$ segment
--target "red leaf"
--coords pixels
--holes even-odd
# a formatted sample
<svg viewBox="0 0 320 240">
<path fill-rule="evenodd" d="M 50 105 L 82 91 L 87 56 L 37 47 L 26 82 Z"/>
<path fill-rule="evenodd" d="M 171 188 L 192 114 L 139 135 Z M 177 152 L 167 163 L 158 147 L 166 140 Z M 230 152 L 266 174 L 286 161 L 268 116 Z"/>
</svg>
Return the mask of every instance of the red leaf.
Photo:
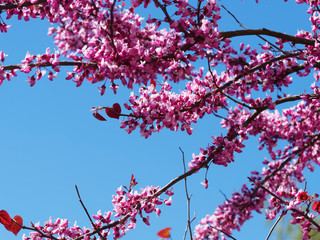
<svg viewBox="0 0 320 240">
<path fill-rule="evenodd" d="M 11 218 L 9 214 L 4 210 L 1 210 L 0 213 L 0 223 L 1 223 L 6 226 L 11 225 Z"/>
<path fill-rule="evenodd" d="M 7 225 L 4 225 L 4 226 L 6 229 L 7 230 L 11 232 L 12 232 L 12 221 L 11 219 L 11 224 Z"/>
<path fill-rule="evenodd" d="M 116 113 L 121 114 L 121 107 L 118 103 L 114 103 L 116 104 L 113 104 L 113 108 Z"/>
<path fill-rule="evenodd" d="M 312 206 L 312 210 L 316 211 L 320 213 L 320 201 L 315 201 Z"/>
<path fill-rule="evenodd" d="M 114 118 L 119 119 L 119 114 L 118 114 L 115 112 L 114 112 L 113 108 L 111 108 L 107 107 L 105 110 L 107 115 L 111 118 Z"/>
<path fill-rule="evenodd" d="M 157 233 L 158 236 L 162 238 L 169 238 L 171 237 L 170 232 L 171 228 L 169 227 L 167 228 L 165 228 L 161 230 Z"/>
<path fill-rule="evenodd" d="M 95 118 L 101 121 L 106 121 L 106 119 L 97 112 L 94 112 L 93 115 Z"/>
<path fill-rule="evenodd" d="M 21 229 L 21 227 L 23 224 L 23 220 L 21 216 L 17 215 L 12 219 L 15 221 L 12 221 L 12 229 L 11 231 L 16 235 L 18 234 Z"/>
<path fill-rule="evenodd" d="M 133 187 L 139 183 L 137 182 L 136 181 L 133 174 L 132 173 L 130 184 L 130 188 Z"/>
<path fill-rule="evenodd" d="M 121 108 L 119 104 L 117 103 L 116 103 L 111 107 L 112 108 L 108 107 L 105 109 L 106 113 L 110 118 L 114 118 L 119 119 L 120 113 L 121 115 Z"/>
<path fill-rule="evenodd" d="M 153 84 L 154 86 L 155 88 L 156 86 L 157 85 L 155 80 L 154 80 L 152 77 L 150 82 L 152 86 Z"/>
</svg>

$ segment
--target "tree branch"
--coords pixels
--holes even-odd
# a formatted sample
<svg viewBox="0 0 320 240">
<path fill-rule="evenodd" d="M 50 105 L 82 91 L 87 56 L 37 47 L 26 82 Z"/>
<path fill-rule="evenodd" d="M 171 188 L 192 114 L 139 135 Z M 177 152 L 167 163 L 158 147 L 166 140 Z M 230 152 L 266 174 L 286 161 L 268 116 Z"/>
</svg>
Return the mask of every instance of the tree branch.
<svg viewBox="0 0 320 240">
<path fill-rule="evenodd" d="M 36 5 L 44 3 L 47 3 L 47 0 L 39 0 L 35 3 L 28 2 L 24 2 L 24 3 L 20 5 L 21 4 L 8 3 L 4 4 L 0 4 L 0 13 L 4 10 L 14 9 L 16 8 L 23 7 L 27 7 Z"/>
<path fill-rule="evenodd" d="M 306 219 L 311 223 L 320 231 L 320 227 L 313 219 L 308 216 L 308 214 L 301 211 L 295 208 L 292 208 L 288 210 L 290 210 L 298 214 Z M 288 203 L 279 197 L 275 194 L 271 192 L 267 189 L 260 183 L 258 182 L 254 182 L 249 176 L 248 178 L 249 180 L 255 184 L 256 184 L 260 187 L 265 191 L 267 192 L 281 202 L 282 204 L 287 205 L 288 205 Z"/>
<path fill-rule="evenodd" d="M 235 14 L 233 14 L 223 5 L 220 6 L 223 7 L 235 20 L 241 27 L 247 30 L 249 29 L 243 25 L 234 15 Z M 278 47 L 272 43 L 270 42 L 266 39 L 257 34 L 258 37 L 264 41 L 269 43 L 273 48 L 277 49 L 277 50 L 282 52 L 282 50 Z"/>
<path fill-rule="evenodd" d="M 307 45 L 314 46 L 315 40 L 310 39 L 300 38 L 294 36 L 279 32 L 270 30 L 263 28 L 259 29 L 252 29 L 240 30 L 230 31 L 220 32 L 222 39 L 236 37 L 240 36 L 259 35 L 263 35 L 275 37 L 287 41 L 297 44 L 302 44 Z"/>
<path fill-rule="evenodd" d="M 90 67 L 97 68 L 98 65 L 95 63 L 87 63 L 79 61 L 60 61 L 58 65 L 59 66 L 85 66 Z M 22 64 L 13 64 L 15 65 L 0 66 L 0 69 L 5 70 L 17 70 L 22 68 Z M 41 63 L 32 63 L 27 65 L 31 67 L 31 68 L 42 67 L 49 67 L 54 65 L 48 62 L 43 62 Z"/>
<path fill-rule="evenodd" d="M 230 238 L 234 240 L 238 240 L 236 238 L 232 237 L 232 236 L 221 229 L 219 229 L 213 226 L 209 226 L 212 228 L 220 232 L 221 232 Z"/>
</svg>

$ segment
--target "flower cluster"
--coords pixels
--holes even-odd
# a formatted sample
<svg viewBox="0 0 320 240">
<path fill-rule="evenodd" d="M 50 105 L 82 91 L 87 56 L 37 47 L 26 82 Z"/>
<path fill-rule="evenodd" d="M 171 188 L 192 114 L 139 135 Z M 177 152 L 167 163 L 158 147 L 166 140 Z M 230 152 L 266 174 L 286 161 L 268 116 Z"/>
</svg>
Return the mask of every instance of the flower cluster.
<svg viewBox="0 0 320 240">
<path fill-rule="evenodd" d="M 89 228 L 85 228 L 81 229 L 80 227 L 75 224 L 73 225 L 75 226 L 69 226 L 69 223 L 67 219 L 59 219 L 59 218 L 54 221 L 50 217 L 49 221 L 45 222 L 43 226 L 42 226 L 38 223 L 32 226 L 33 228 L 37 230 L 38 231 L 32 232 L 28 235 L 30 236 L 23 236 L 23 240 L 36 240 L 45 239 L 46 236 L 51 236 L 56 235 L 60 237 L 60 238 L 69 239 L 74 239 L 78 237 L 84 236 L 84 235 L 89 233 L 90 229 Z M 87 240 L 89 239 L 91 238 L 87 238 Z"/>
<path fill-rule="evenodd" d="M 252 211 L 256 211 L 260 213 L 267 195 L 266 192 L 259 188 L 254 188 L 250 189 L 245 183 L 242 187 L 240 192 L 234 192 L 231 197 L 218 207 L 212 215 L 208 215 L 200 221 L 199 225 L 196 226 L 195 231 L 195 239 L 205 239 L 207 238 L 216 240 L 222 237 L 222 239 L 227 239 L 223 233 L 230 234 L 233 229 L 241 230 L 240 229 L 244 222 L 251 218 L 252 218 Z M 261 181 L 261 176 L 259 176 L 257 172 L 252 172 L 251 180 L 257 181 Z"/>
<path fill-rule="evenodd" d="M 104 214 L 99 211 L 93 217 L 95 220 L 93 228 L 81 228 L 75 224 L 70 228 L 68 220 L 57 219 L 54 223 L 51 218 L 42 227 L 39 223 L 32 226 L 35 231 L 30 233 L 29 236 L 24 236 L 22 240 L 36 240 L 45 239 L 49 236 L 57 236 L 58 239 L 86 239 L 84 240 L 96 239 L 95 234 L 99 231 L 100 240 L 110 235 L 112 229 L 113 239 L 118 239 L 125 235 L 126 231 L 130 230 L 136 226 L 137 216 L 141 218 L 145 224 L 149 225 L 149 214 L 155 212 L 158 217 L 162 213 L 158 206 L 163 204 L 170 206 L 172 202 L 171 196 L 174 194 L 172 188 L 164 191 L 159 187 L 148 186 L 139 192 L 132 188 L 137 184 L 133 176 L 129 188 L 120 186 L 115 193 L 117 194 L 112 196 L 113 212 L 109 211 Z M 161 199 L 159 196 L 163 191 L 170 198 L 166 199 Z"/>
<path fill-rule="evenodd" d="M 140 97 L 136 95 L 132 94 L 129 100 L 130 105 L 126 104 L 125 106 L 127 110 L 131 111 L 131 115 L 127 120 L 123 121 L 121 128 L 126 128 L 127 133 L 130 133 L 139 126 L 141 135 L 147 138 L 154 132 L 159 132 L 162 128 L 167 128 L 173 131 L 180 129 L 183 131 L 186 130 L 188 134 L 192 134 L 192 128 L 191 124 L 195 123 L 206 114 L 216 112 L 227 104 L 225 96 L 218 94 L 212 96 L 211 92 L 214 87 L 211 76 L 207 75 L 203 80 L 199 79 L 203 72 L 201 70 L 196 77 L 186 86 L 186 90 L 179 93 L 180 94 L 172 92 L 172 87 L 168 82 L 164 82 L 158 92 L 154 85 L 147 87 L 141 87 L 139 91 Z"/>
<path fill-rule="evenodd" d="M 154 19 L 148 20 L 146 26 L 142 27 L 142 18 L 134 12 L 134 8 L 124 9 L 124 3 L 118 5 L 116 1 L 101 1 L 81 0 L 64 2 L 51 0 L 47 1 L 37 1 L 24 1 L 20 4 L 12 1 L 14 7 L 6 9 L 7 20 L 16 15 L 27 22 L 30 18 L 47 18 L 49 22 L 59 24 L 56 28 L 49 28 L 49 35 L 53 35 L 54 41 L 62 55 L 71 61 L 81 62 L 82 64 L 75 63 L 74 71 L 69 73 L 67 79 L 72 79 L 79 87 L 86 78 L 94 83 L 110 79 L 110 85 L 114 87 L 119 85 L 114 81 L 119 80 L 125 86 L 132 88 L 134 84 L 148 84 L 149 79 L 154 78 L 159 74 L 172 81 L 177 82 L 184 79 L 186 75 L 192 75 L 193 68 L 190 64 L 196 60 L 201 51 L 202 56 L 205 49 L 217 48 L 219 44 L 219 33 L 216 27 L 219 16 L 219 7 L 215 1 L 210 1 L 201 9 L 201 24 L 193 19 L 199 16 L 199 12 L 189 7 L 182 1 L 177 6 L 180 10 L 175 14 L 184 16 L 177 21 L 169 19 L 172 30 L 158 29 L 161 23 Z M 28 61 L 22 66 L 15 67 L 24 72 L 29 72 L 31 68 L 38 68 L 43 66 L 33 65 Z M 50 66 L 56 67 L 58 63 L 57 58 Z M 184 54 L 188 51 L 195 51 L 197 54 Z M 133 2 L 131 6 L 138 7 L 139 4 Z M 181 36 L 187 33 L 187 39 Z M 201 39 L 197 38 L 201 33 Z M 83 9 L 83 11 L 76 10 Z"/>
</svg>

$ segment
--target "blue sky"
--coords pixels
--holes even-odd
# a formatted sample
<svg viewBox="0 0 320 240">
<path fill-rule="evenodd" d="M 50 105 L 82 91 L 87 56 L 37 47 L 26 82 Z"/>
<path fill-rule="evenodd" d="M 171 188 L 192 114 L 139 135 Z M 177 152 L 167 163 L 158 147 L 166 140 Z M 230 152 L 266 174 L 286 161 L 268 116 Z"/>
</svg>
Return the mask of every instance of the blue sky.
<svg viewBox="0 0 320 240">
<path fill-rule="evenodd" d="M 140 137 L 138 131 L 129 135 L 120 128 L 120 122 L 112 118 L 105 122 L 101 122 L 94 119 L 90 110 L 92 106 L 109 106 L 116 102 L 125 103 L 130 91 L 122 88 L 116 96 L 108 90 L 104 96 L 100 96 L 96 85 L 85 83 L 77 89 L 73 82 L 64 80 L 64 71 L 62 67 L 60 76 L 52 82 L 43 77 L 32 89 L 26 81 L 28 76 L 20 74 L 9 82 L 4 82 L 0 89 L 0 155 L 1 163 L 0 186 L 1 193 L 0 208 L 7 210 L 10 215 L 21 215 L 27 226 L 31 221 L 44 223 L 50 216 L 69 219 L 72 226 L 75 220 L 79 226 L 91 226 L 77 198 L 74 185 L 77 184 L 84 202 L 91 215 L 99 210 L 106 211 L 112 210 L 111 197 L 120 185 L 128 185 L 131 175 L 134 174 L 138 183 L 137 189 L 150 185 L 162 186 L 183 172 L 182 159 L 179 147 L 184 150 L 186 162 L 190 161 L 192 153 L 198 153 L 200 147 L 204 147 L 211 142 L 211 136 L 220 134 L 219 124 L 220 120 L 210 116 L 203 119 L 195 127 L 192 137 L 183 132 L 172 132 L 165 130 L 146 139 Z M 260 170 L 264 152 L 257 152 L 257 142 L 253 139 L 248 142 L 244 153 L 236 156 L 236 161 L 227 168 L 216 166 L 211 166 L 208 177 L 209 187 L 206 191 L 200 183 L 204 180 L 204 171 L 188 179 L 188 191 L 192 193 L 191 212 L 196 212 L 196 223 L 207 214 L 211 214 L 224 199 L 220 190 L 228 196 L 235 190 L 239 189 L 252 170 Z M 252 0 L 244 1 L 221 1 L 247 28 L 259 28 L 263 27 L 292 34 L 296 33 L 298 29 L 310 30 L 306 7 L 290 2 L 264 0 L 257 4 Z M 47 47 L 54 49 L 52 38 L 47 36 L 47 29 L 50 25 L 45 21 L 32 20 L 27 23 L 13 19 L 4 21 L 12 25 L 7 34 L 1 34 L 0 41 L 1 50 L 8 54 L 5 64 L 19 63 L 28 50 L 31 54 L 43 53 Z M 186 198 L 182 181 L 174 187 L 173 203 L 171 207 L 163 206 L 161 218 L 151 217 L 151 227 L 139 221 L 137 228 L 128 232 L 124 239 L 158 239 L 156 232 L 165 227 L 172 227 L 172 236 L 174 240 L 182 238 L 186 224 Z M 234 232 L 233 236 L 238 239 L 265 238 L 270 227 L 262 215 L 246 223 L 241 232 Z M 225 30 L 241 29 L 226 11 L 221 10 L 222 16 L 220 29 Z M 21 231 L 17 237 L 0 226 L 0 240 L 21 239 L 22 234 L 29 231 Z M 237 39 L 251 43 L 258 41 L 256 37 Z M 311 191 L 319 191 L 311 180 L 308 184 Z M 313 78 L 309 77 L 306 81 L 311 82 Z M 298 82 L 303 80 L 295 78 Z"/>
</svg>

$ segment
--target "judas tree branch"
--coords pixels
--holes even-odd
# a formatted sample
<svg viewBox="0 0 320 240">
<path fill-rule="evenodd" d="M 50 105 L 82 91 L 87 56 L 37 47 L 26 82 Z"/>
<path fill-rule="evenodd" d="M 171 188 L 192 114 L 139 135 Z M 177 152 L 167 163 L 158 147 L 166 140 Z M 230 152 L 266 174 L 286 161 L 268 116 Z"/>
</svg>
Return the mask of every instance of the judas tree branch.
<svg viewBox="0 0 320 240">
<path fill-rule="evenodd" d="M 14 9 L 20 7 L 27 7 L 40 4 L 45 3 L 48 1 L 46 0 L 39 0 L 35 3 L 28 2 L 24 2 L 24 3 L 20 5 L 21 4 L 8 3 L 4 4 L 0 4 L 0 14 L 1 12 L 1 11 L 5 10 Z"/>
<path fill-rule="evenodd" d="M 160 3 L 158 0 L 153 0 L 155 4 L 156 7 L 160 7 L 160 8 L 165 15 L 167 20 L 169 23 L 170 25 L 173 21 L 170 16 L 168 12 L 167 11 L 166 6 L 161 4 Z M 185 34 L 187 37 L 189 34 L 186 29 L 183 28 L 179 22 L 178 26 L 179 30 Z"/>
<path fill-rule="evenodd" d="M 302 38 L 297 37 L 283 33 L 263 28 L 259 29 L 252 29 L 238 30 L 232 31 L 220 32 L 220 34 L 223 39 L 225 38 L 229 38 L 241 36 L 258 35 L 263 35 L 270 36 L 274 37 L 297 44 L 301 44 L 313 46 L 315 42 L 315 40 Z"/>
<path fill-rule="evenodd" d="M 93 67 L 97 67 L 97 64 L 93 63 L 87 63 L 79 61 L 60 61 L 58 65 L 59 66 L 80 66 Z M 7 71 L 20 69 L 22 68 L 22 64 L 16 64 L 14 65 L 0 66 L 0 69 Z M 31 68 L 42 67 L 49 67 L 54 65 L 49 62 L 43 62 L 41 63 L 31 63 L 27 65 L 31 67 Z"/>
<path fill-rule="evenodd" d="M 203 163 L 198 167 L 190 170 L 173 179 L 172 180 L 153 195 L 146 199 L 145 202 L 151 201 L 153 199 L 159 196 L 171 187 L 182 180 L 183 180 L 197 172 L 208 165 L 214 157 L 214 155 L 220 151 L 224 148 L 224 144 L 225 143 L 221 144 L 213 151 L 211 153 Z M 90 236 L 96 234 L 100 231 L 114 227 L 124 222 L 130 217 L 130 213 L 129 213 L 119 220 L 113 222 L 98 229 L 99 230 L 94 230 L 90 232 L 83 236 L 79 237 L 73 240 L 80 240 L 84 238 L 86 236 Z M 291 96 L 281 99 L 277 100 L 274 102 L 276 105 L 291 101 L 295 101 L 301 99 L 301 95 L 294 95 L 296 96 Z M 260 113 L 267 109 L 267 106 L 266 108 L 255 111 L 243 124 L 242 126 L 244 127 L 249 125 Z M 231 141 L 237 137 L 239 135 L 236 133 L 229 138 L 229 141 Z M 139 202 L 134 209 L 138 209 L 141 205 Z M 309 96 L 314 97 L 319 96 L 315 94 L 314 94 Z"/>
<path fill-rule="evenodd" d="M 230 12 L 224 5 L 221 5 L 221 7 L 223 7 L 235 20 L 240 26 L 247 30 L 249 29 L 243 25 L 235 16 L 235 15 Z M 275 45 L 259 35 L 257 35 L 258 37 L 264 41 L 269 43 L 272 47 L 276 49 L 280 52 L 282 52 L 280 48 L 279 50 L 279 47 L 275 46 Z"/>
<path fill-rule="evenodd" d="M 281 60 L 299 55 L 299 52 L 289 52 L 291 53 L 284 54 L 273 58 L 267 61 L 249 69 L 246 71 L 238 75 L 232 80 L 219 87 L 218 87 L 212 91 L 205 94 L 198 102 L 194 103 L 191 107 L 185 108 L 181 110 L 182 112 L 191 110 L 192 109 L 199 106 L 200 104 L 204 102 L 204 100 L 215 94 L 224 92 L 223 91 L 223 90 L 229 87 L 234 83 L 244 77 L 248 74 L 252 73 L 258 70 L 263 69 L 268 65 Z M 293 73 L 304 69 L 305 67 L 304 63 L 288 68 L 284 71 L 283 76 L 284 77 Z M 316 62 L 313 67 L 315 67 L 320 68 L 320 62 Z M 210 64 L 209 66 L 209 71 L 210 69 Z"/>
<path fill-rule="evenodd" d="M 311 223 L 319 230 L 320 230 L 320 226 L 314 220 L 308 216 L 308 214 L 301 211 L 295 208 L 292 208 L 288 210 L 290 210 L 298 214 L 306 219 Z M 256 184 L 260 187 L 265 191 L 267 192 L 272 196 L 278 200 L 283 204 L 288 206 L 288 203 L 272 192 L 267 189 L 262 185 L 258 182 L 254 182 L 250 177 L 247 178 L 255 184 Z"/>
<path fill-rule="evenodd" d="M 47 235 L 45 234 L 41 231 L 35 227 L 34 228 L 34 224 L 31 222 L 32 227 L 26 227 L 28 226 L 21 225 L 18 223 L 13 219 L 11 219 L 23 229 L 25 229 L 38 232 L 41 235 L 39 236 L 45 238 L 50 239 L 57 240 L 59 239 L 51 235 Z"/>
<path fill-rule="evenodd" d="M 277 105 L 289 102 L 300 100 L 302 96 L 306 95 L 304 94 L 300 94 L 302 95 L 295 95 L 282 98 L 274 101 L 273 103 Z M 258 109 L 243 123 L 242 127 L 246 127 L 262 112 L 268 108 L 268 106 L 265 106 L 265 107 Z M 312 98 L 319 98 L 319 95 L 317 94 L 309 94 L 308 96 Z"/>
<path fill-rule="evenodd" d="M 216 153 L 223 149 L 224 145 L 225 144 L 220 144 L 215 150 L 211 152 L 211 153 L 203 163 L 197 168 L 192 169 L 185 173 L 172 180 L 155 194 L 147 199 L 147 201 L 148 201 L 158 196 L 167 190 L 171 187 L 178 182 L 200 170 L 202 168 L 208 165 L 209 163 L 213 158 Z M 296 96 L 291 96 L 280 99 L 273 102 L 277 105 L 287 102 L 294 101 L 301 99 L 302 95 L 294 95 Z M 256 111 L 242 124 L 242 128 L 247 126 L 262 112 L 268 108 L 266 106 L 265 108 Z M 237 137 L 239 135 L 237 134 L 232 135 L 229 140 L 230 141 Z M 319 95 L 313 94 L 309 96 L 314 97 L 315 97 Z"/>
</svg>

